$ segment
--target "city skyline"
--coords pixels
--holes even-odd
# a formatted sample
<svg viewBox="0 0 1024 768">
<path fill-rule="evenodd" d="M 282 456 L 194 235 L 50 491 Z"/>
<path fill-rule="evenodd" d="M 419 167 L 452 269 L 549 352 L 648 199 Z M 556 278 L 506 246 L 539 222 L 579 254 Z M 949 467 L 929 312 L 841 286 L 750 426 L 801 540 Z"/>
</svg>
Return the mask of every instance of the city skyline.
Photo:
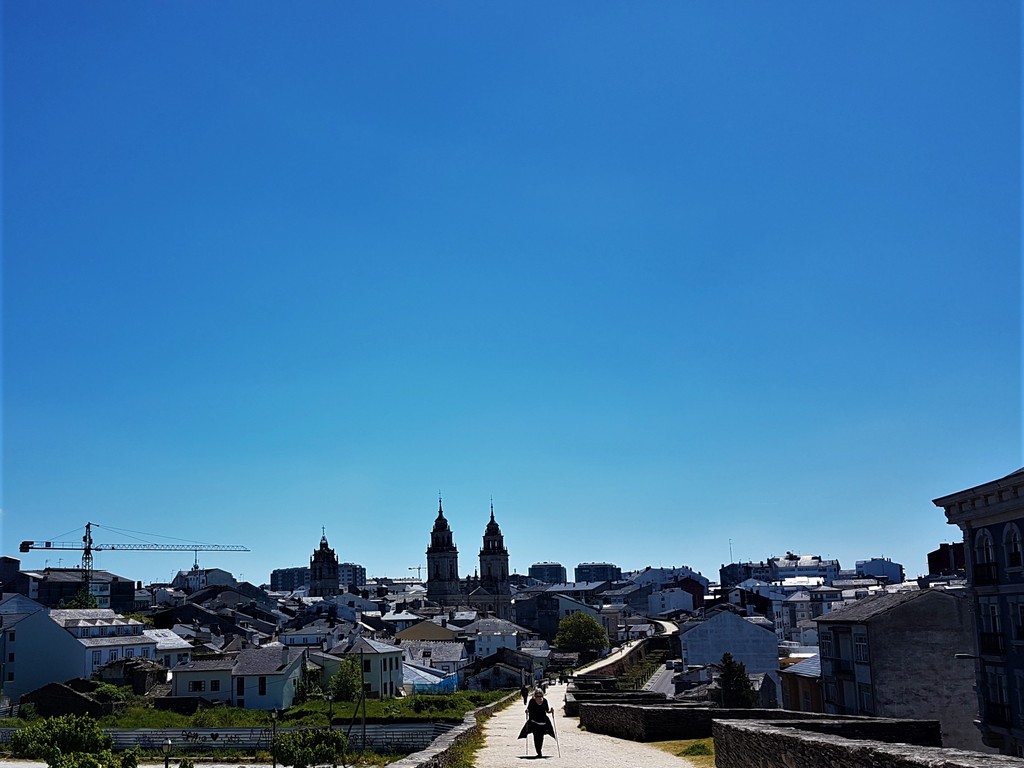
<svg viewBox="0 0 1024 768">
<path fill-rule="evenodd" d="M 400 575 L 423 562 L 439 488 L 461 553 L 474 558 L 492 499 L 517 573 L 540 561 L 612 561 L 624 569 L 685 564 L 712 579 L 720 564 L 799 551 L 852 562 L 884 554 L 917 575 L 938 543 L 960 538 L 930 501 L 1021 467 L 1021 6 L 1011 1 L 736 5 L 454 5 L 388 6 L 30 2 L 3 4 L 3 392 L 2 553 L 94 524 L 183 540 L 248 546 L 252 552 L 198 558 L 262 583 L 273 568 L 306 564 L 323 527 L 342 560 L 362 563 L 370 575 Z M 192 564 L 190 555 L 97 553 L 96 566 L 151 582 Z"/>
</svg>

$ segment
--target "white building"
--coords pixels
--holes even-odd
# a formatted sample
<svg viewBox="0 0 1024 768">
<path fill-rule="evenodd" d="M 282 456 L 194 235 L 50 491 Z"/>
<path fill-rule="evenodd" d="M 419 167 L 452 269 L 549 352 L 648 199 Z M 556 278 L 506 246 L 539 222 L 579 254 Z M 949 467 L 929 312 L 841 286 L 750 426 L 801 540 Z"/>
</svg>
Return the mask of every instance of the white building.
<svg viewBox="0 0 1024 768">
<path fill-rule="evenodd" d="M 240 651 L 235 659 L 209 660 L 198 660 L 175 666 L 172 670 L 172 696 L 196 696 L 215 701 L 223 701 L 237 707 L 263 710 L 286 709 L 292 705 L 302 673 L 304 658 L 303 650 L 274 643 L 264 647 Z"/>
<path fill-rule="evenodd" d="M 717 610 L 705 619 L 691 619 L 679 624 L 683 663 L 689 666 L 719 664 L 726 652 L 745 665 L 748 675 L 779 670 L 778 642 L 773 628 L 758 616 L 753 620 L 739 616 L 728 610 Z"/>
<path fill-rule="evenodd" d="M 49 618 L 77 640 L 81 660 L 81 672 L 76 676 L 90 679 L 96 670 L 114 661 L 136 657 L 156 660 L 156 641 L 143 634 L 144 624 L 135 619 L 127 619 L 108 609 L 54 609 L 49 611 Z"/>
<path fill-rule="evenodd" d="M 694 608 L 694 602 L 692 594 L 680 588 L 670 588 L 655 592 L 648 596 L 648 615 L 652 616 L 671 611 L 683 611 L 692 612 Z"/>
</svg>

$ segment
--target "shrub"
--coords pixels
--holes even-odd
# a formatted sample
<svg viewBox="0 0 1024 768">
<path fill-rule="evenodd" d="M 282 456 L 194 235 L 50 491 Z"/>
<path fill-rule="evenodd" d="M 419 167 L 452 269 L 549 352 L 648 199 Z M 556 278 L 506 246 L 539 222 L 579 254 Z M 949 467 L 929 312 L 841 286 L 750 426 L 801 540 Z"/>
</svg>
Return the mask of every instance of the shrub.
<svg viewBox="0 0 1024 768">
<path fill-rule="evenodd" d="M 275 743 L 277 761 L 298 768 L 308 768 L 308 766 L 327 763 L 336 763 L 347 747 L 347 739 L 343 731 L 330 729 L 306 729 L 278 733 Z"/>
<path fill-rule="evenodd" d="M 179 761 L 178 768 L 194 768 L 194 764 L 191 758 L 187 756 L 183 756 Z"/>
<path fill-rule="evenodd" d="M 15 757 L 45 760 L 49 765 L 55 765 L 55 761 L 62 756 L 69 757 L 73 753 L 88 753 L 97 755 L 112 748 L 112 741 L 100 728 L 95 720 L 87 716 L 67 715 L 34 721 L 25 727 L 14 732 L 11 739 L 11 750 Z M 73 768 L 62 764 L 60 768 Z"/>
</svg>

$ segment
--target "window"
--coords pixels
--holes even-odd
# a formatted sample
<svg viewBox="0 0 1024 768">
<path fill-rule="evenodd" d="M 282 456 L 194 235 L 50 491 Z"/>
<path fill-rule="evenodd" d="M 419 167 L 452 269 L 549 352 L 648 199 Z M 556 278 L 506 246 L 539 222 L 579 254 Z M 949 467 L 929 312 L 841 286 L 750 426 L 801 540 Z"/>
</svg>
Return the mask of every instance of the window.
<svg viewBox="0 0 1024 768">
<path fill-rule="evenodd" d="M 101 664 L 101 651 L 97 650 L 92 652 L 92 664 L 95 666 Z"/>
<path fill-rule="evenodd" d="M 108 662 L 112 662 L 118 659 L 118 652 L 115 648 L 109 651 Z"/>
<path fill-rule="evenodd" d="M 210 692 L 220 692 L 220 680 L 216 679 L 210 680 Z"/>
<path fill-rule="evenodd" d="M 854 634 L 854 656 L 856 661 L 861 662 L 869 662 L 868 649 L 868 645 L 866 635 L 860 634 Z"/>
<path fill-rule="evenodd" d="M 128 648 L 125 652 L 125 658 L 133 658 L 134 656 L 134 649 L 130 648 Z"/>
<path fill-rule="evenodd" d="M 141 654 L 142 658 L 146 659 L 150 658 L 150 649 L 148 648 L 145 648 L 141 649 Z"/>
<path fill-rule="evenodd" d="M 824 695 L 825 701 L 829 703 L 835 703 L 837 700 L 837 687 L 835 682 L 827 681 L 825 684 Z"/>
<path fill-rule="evenodd" d="M 1022 552 L 1020 531 L 1015 524 L 1009 523 L 1004 531 L 1004 546 L 1005 550 L 1007 567 L 1018 568 L 1022 566 Z"/>
<path fill-rule="evenodd" d="M 12 630 L 8 632 L 8 642 L 14 642 L 15 640 L 15 632 L 16 631 Z"/>
<path fill-rule="evenodd" d="M 873 714 L 873 699 L 871 685 L 860 684 L 858 687 L 858 692 L 859 704 L 861 712 L 868 714 Z"/>
<path fill-rule="evenodd" d="M 245 683 L 245 679 L 242 677 L 238 677 L 236 680 L 236 695 L 240 697 L 244 695 Z"/>
<path fill-rule="evenodd" d="M 13 671 L 9 671 L 7 674 L 7 682 L 14 681 L 15 677 L 15 673 Z"/>
<path fill-rule="evenodd" d="M 994 547 L 991 535 L 987 529 L 981 529 L 976 536 L 975 547 L 976 562 L 979 564 L 985 564 L 994 562 Z"/>
<path fill-rule="evenodd" d="M 188 683 L 188 692 L 204 692 L 206 688 L 206 681 L 202 680 L 190 680 Z"/>
<path fill-rule="evenodd" d="M 828 631 L 824 631 L 820 634 L 819 643 L 820 654 L 822 658 L 833 658 L 833 651 L 832 634 Z"/>
<path fill-rule="evenodd" d="M 266 677 L 262 676 L 258 678 L 258 695 L 265 696 L 267 692 L 267 684 Z"/>
<path fill-rule="evenodd" d="M 364 663 L 363 667 L 365 672 L 371 672 L 370 664 L 371 664 L 369 659 L 364 659 Z M 428 657 L 428 652 L 424 652 L 424 658 Z"/>
<path fill-rule="evenodd" d="M 13 663 L 15 660 L 15 652 L 14 654 L 13 652 L 8 654 L 8 660 L 7 658 L 8 663 Z"/>
</svg>

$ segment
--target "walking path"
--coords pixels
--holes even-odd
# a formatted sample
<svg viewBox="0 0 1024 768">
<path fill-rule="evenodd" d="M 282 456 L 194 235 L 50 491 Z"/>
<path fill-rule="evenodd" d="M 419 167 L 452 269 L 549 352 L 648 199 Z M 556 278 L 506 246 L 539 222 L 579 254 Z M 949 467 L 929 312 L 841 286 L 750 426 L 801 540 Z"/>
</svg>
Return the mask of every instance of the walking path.
<svg viewBox="0 0 1024 768">
<path fill-rule="evenodd" d="M 692 768 L 691 762 L 644 744 L 579 730 L 577 720 L 562 715 L 566 685 L 548 687 L 547 699 L 556 712 L 553 716 L 555 731 L 559 740 L 557 746 L 549 737 L 545 739 L 542 759 L 554 761 L 566 768 Z M 518 735 L 525 721 L 524 709 L 518 702 L 491 717 L 484 726 L 485 746 L 477 753 L 474 768 L 507 768 L 511 766 L 524 767 L 524 761 L 536 760 L 532 736 L 519 740 Z"/>
</svg>

